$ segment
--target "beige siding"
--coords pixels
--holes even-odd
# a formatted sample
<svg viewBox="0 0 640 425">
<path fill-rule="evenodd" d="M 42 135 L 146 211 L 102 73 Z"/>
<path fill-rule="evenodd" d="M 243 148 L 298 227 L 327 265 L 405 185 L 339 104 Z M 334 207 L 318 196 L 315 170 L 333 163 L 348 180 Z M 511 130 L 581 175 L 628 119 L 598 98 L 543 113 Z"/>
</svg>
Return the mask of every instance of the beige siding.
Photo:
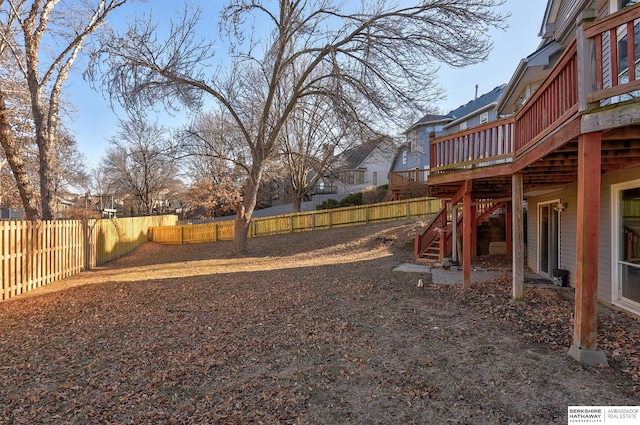
<svg viewBox="0 0 640 425">
<path fill-rule="evenodd" d="M 536 197 L 528 197 L 527 228 L 528 235 L 527 246 L 528 257 L 527 262 L 528 267 L 535 271 L 538 271 L 538 233 L 538 204 L 560 198 L 561 202 L 567 203 L 567 209 L 560 216 L 560 268 L 566 269 L 570 271 L 569 280 L 571 286 L 575 286 L 576 256 L 577 206 L 577 184 L 571 184 L 559 191 Z M 600 300 L 609 303 L 611 302 L 612 272 L 612 237 L 611 232 L 612 218 L 610 213 L 611 201 L 611 185 L 640 178 L 640 168 L 631 169 L 605 173 L 602 178 L 600 202 L 601 202 L 600 214 L 599 275 L 598 295 Z"/>
<path fill-rule="evenodd" d="M 528 246 L 527 250 L 528 254 L 528 266 L 534 271 L 538 272 L 538 205 L 547 202 L 558 199 L 563 203 L 567 204 L 567 210 L 560 215 L 559 220 L 560 243 L 559 250 L 559 268 L 569 270 L 569 281 L 572 287 L 575 284 L 576 248 L 576 185 L 570 185 L 563 189 L 541 196 L 528 198 Z"/>
</svg>

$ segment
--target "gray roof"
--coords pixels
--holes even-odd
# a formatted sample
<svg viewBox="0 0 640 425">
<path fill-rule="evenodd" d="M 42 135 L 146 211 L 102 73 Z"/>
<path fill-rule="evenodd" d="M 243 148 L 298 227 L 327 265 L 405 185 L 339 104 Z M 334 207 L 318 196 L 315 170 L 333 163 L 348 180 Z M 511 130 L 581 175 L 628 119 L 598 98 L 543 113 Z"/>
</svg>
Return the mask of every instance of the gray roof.
<svg viewBox="0 0 640 425">
<path fill-rule="evenodd" d="M 366 143 L 346 150 L 339 155 L 342 157 L 341 169 L 357 169 L 364 160 L 370 155 L 372 151 L 376 148 L 377 144 L 373 143 Z"/>
<path fill-rule="evenodd" d="M 428 114 L 411 126 L 407 131 L 407 132 L 416 127 L 423 125 L 439 123 L 446 123 L 457 120 L 498 101 L 507 86 L 505 83 L 488 92 L 451 111 L 447 115 Z"/>
<path fill-rule="evenodd" d="M 491 91 L 480 96 L 475 99 L 468 102 L 468 103 L 457 108 L 448 113 L 447 116 L 454 120 L 462 118 L 491 104 L 497 102 L 506 87 L 506 84 L 502 84 Z"/>
<path fill-rule="evenodd" d="M 444 124 L 450 122 L 452 119 L 447 115 L 431 114 L 427 114 L 422 118 L 409 127 L 405 132 L 405 134 L 409 132 L 418 127 L 426 126 L 432 124 Z"/>
</svg>

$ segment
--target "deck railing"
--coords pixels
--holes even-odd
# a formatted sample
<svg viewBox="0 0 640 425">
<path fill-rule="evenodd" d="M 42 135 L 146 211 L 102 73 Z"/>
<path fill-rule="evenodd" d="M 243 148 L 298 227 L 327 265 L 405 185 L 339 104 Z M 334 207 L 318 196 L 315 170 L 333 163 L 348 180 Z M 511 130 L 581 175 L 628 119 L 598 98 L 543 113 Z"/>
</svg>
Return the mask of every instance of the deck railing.
<svg viewBox="0 0 640 425">
<path fill-rule="evenodd" d="M 474 168 L 494 165 L 515 160 L 520 155 L 579 114 L 612 102 L 640 98 L 640 3 L 584 26 L 584 42 L 580 46 L 577 40 L 569 45 L 542 84 L 514 117 L 499 120 L 463 131 L 433 139 L 430 143 L 430 157 L 431 175 L 451 171 L 467 171 Z M 393 178 L 395 171 L 391 176 L 390 187 L 396 187 Z M 400 186 L 404 181 L 398 180 Z"/>
<path fill-rule="evenodd" d="M 389 179 L 389 185 L 392 187 L 402 187 L 409 186 L 413 184 L 422 184 L 426 183 L 428 177 L 429 171 L 428 169 L 414 169 L 410 170 L 395 172 L 391 173 Z"/>
<path fill-rule="evenodd" d="M 640 41 L 636 32 L 640 19 L 640 4 L 624 9 L 608 16 L 589 25 L 585 29 L 585 37 L 595 40 L 595 67 L 596 91 L 587 95 L 588 102 L 593 103 L 640 90 L 640 82 L 638 78 L 638 58 L 636 54 Z"/>
<path fill-rule="evenodd" d="M 516 152 L 528 145 L 535 143 L 550 133 L 578 111 L 578 83 L 576 42 L 574 41 L 565 51 L 543 83 L 517 114 L 515 120 Z"/>
<path fill-rule="evenodd" d="M 509 162 L 513 159 L 514 145 L 513 131 L 514 127 L 514 118 L 510 117 L 491 122 L 468 130 L 437 138 L 430 142 L 430 152 L 431 172 L 436 173 L 453 169 L 464 169 Z"/>
</svg>

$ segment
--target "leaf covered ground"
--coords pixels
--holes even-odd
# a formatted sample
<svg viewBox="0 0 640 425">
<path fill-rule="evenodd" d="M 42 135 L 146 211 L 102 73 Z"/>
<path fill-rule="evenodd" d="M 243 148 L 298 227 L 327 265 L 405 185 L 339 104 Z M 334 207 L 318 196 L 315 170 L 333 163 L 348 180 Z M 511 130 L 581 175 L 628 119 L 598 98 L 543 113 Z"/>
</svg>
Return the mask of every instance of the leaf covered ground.
<svg viewBox="0 0 640 425">
<path fill-rule="evenodd" d="M 476 284 L 466 293 L 457 285 L 430 285 L 426 276 L 391 271 L 412 256 L 407 243 L 419 223 L 409 221 L 251 239 L 247 258 L 232 257 L 229 243 L 170 246 L 149 244 L 99 270 L 83 273 L 0 305 L 0 424 L 203 424 L 425 424 L 566 423 L 569 405 L 638 405 L 640 330 L 638 319 L 601 306 L 598 342 L 610 361 L 610 368 L 582 367 L 566 355 L 572 336 L 573 294 L 570 288 L 525 287 L 525 304 L 510 304 L 510 275 Z M 415 284 L 420 276 L 428 283 L 421 289 Z"/>
</svg>

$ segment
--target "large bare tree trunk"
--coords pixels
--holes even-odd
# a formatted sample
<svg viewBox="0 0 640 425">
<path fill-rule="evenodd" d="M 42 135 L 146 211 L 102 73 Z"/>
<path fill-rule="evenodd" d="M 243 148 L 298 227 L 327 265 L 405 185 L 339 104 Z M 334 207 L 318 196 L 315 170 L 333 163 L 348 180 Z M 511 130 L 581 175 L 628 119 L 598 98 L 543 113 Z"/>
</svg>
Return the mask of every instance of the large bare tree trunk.
<svg viewBox="0 0 640 425">
<path fill-rule="evenodd" d="M 263 165 L 254 162 L 246 182 L 242 203 L 237 207 L 234 230 L 234 255 L 243 256 L 247 253 L 248 233 L 252 215 L 257 202 L 258 190 L 263 173 Z"/>
<path fill-rule="evenodd" d="M 301 197 L 296 195 L 293 200 L 292 204 L 294 213 L 297 213 L 301 211 L 301 207 L 302 201 Z"/>
<path fill-rule="evenodd" d="M 234 227 L 234 237 L 233 244 L 234 254 L 241 256 L 245 255 L 246 253 L 248 241 L 248 234 L 250 222 L 250 217 L 247 216 L 244 203 L 240 203 L 238 207 L 236 213 Z"/>
<path fill-rule="evenodd" d="M 55 218 L 56 204 L 56 195 L 54 187 L 55 174 L 51 164 L 54 164 L 54 146 L 50 141 L 46 141 L 40 145 L 40 161 L 39 165 L 40 185 L 42 212 L 42 216 L 44 220 L 52 220 Z"/>
<path fill-rule="evenodd" d="M 14 176 L 25 211 L 27 220 L 36 220 L 40 218 L 37 206 L 37 198 L 35 189 L 31 183 L 27 172 L 25 162 L 20 148 L 15 141 L 11 127 L 5 101 L 4 93 L 0 90 L 0 143 L 4 149 L 7 160 Z"/>
</svg>

